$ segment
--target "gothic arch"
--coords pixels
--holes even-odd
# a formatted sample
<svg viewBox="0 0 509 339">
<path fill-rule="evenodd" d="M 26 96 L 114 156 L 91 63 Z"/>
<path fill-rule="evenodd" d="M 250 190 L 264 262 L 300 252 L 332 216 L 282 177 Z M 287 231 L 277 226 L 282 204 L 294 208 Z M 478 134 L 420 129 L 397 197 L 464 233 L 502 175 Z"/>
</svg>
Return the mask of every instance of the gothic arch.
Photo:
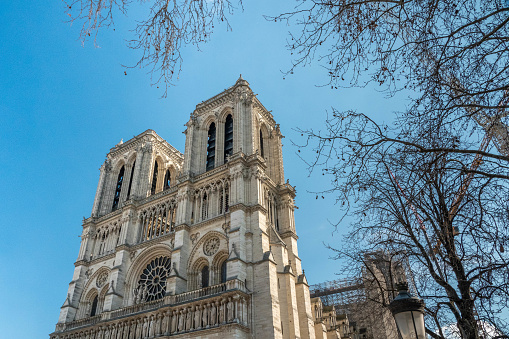
<svg viewBox="0 0 509 339">
<path fill-rule="evenodd" d="M 203 253 L 202 247 L 205 242 L 215 236 L 216 236 L 220 239 L 224 240 L 225 243 L 228 244 L 228 239 L 226 235 L 222 232 L 214 231 L 209 231 L 198 241 L 191 251 L 188 261 L 187 267 L 190 268 L 194 260 L 195 260 L 194 257 L 200 255 L 196 252 Z"/>
<path fill-rule="evenodd" d="M 137 155 L 137 151 L 135 151 L 131 152 L 127 157 L 127 161 L 126 164 L 130 166 L 132 166 L 132 164 L 136 161 Z"/>
<path fill-rule="evenodd" d="M 227 117 L 230 113 L 234 119 L 235 117 L 235 116 L 233 112 L 233 107 L 231 106 L 226 106 L 221 110 L 217 116 L 217 121 L 223 125 Z"/>
<path fill-rule="evenodd" d="M 195 260 L 192 265 L 188 270 L 188 291 L 190 291 L 202 288 L 202 271 L 206 266 L 209 273 L 211 265 L 209 259 L 202 256 Z M 210 284 L 210 274 L 207 278 L 208 282 L 208 287 Z"/>
<path fill-rule="evenodd" d="M 95 273 L 91 275 L 84 287 L 81 299 L 80 300 L 76 317 L 78 319 L 85 318 L 89 316 L 91 311 L 93 301 L 96 295 L 98 299 L 96 307 L 96 314 L 99 314 L 101 312 L 104 302 L 104 298 L 105 294 L 109 287 L 108 281 L 111 276 L 111 271 L 108 267 L 102 266 L 104 267 L 99 268 Z M 101 276 L 101 283 L 97 280 Z"/>
<path fill-rule="evenodd" d="M 150 172 L 150 180 L 151 194 L 155 194 L 163 190 L 163 186 L 164 174 L 166 167 L 166 161 L 161 155 L 157 155 L 152 162 Z M 157 163 L 157 172 L 155 173 L 155 169 Z M 155 179 L 155 184 L 154 182 Z"/>
<path fill-rule="evenodd" d="M 215 254 L 213 259 L 212 261 L 211 270 L 212 274 L 211 281 L 212 279 L 212 284 L 220 284 L 221 282 L 221 271 L 223 263 L 227 261 L 229 254 L 227 250 L 220 250 L 219 252 Z"/>
<path fill-rule="evenodd" d="M 121 167 L 126 165 L 126 163 L 124 159 L 123 158 L 119 158 L 119 159 L 114 160 L 114 162 L 112 166 L 112 173 L 116 174 L 120 171 Z"/>
<path fill-rule="evenodd" d="M 92 274 L 85 285 L 85 286 L 83 290 L 84 291 L 83 295 L 89 291 L 89 290 L 94 289 L 93 284 L 94 282 L 99 289 L 103 286 L 108 282 L 111 275 L 111 269 L 105 266 L 102 266 L 102 267 Z M 104 274 L 107 274 L 106 280 L 101 284 L 96 281 L 99 276 Z"/>
<path fill-rule="evenodd" d="M 262 147 L 261 143 L 263 142 L 263 156 L 266 160 L 268 165 L 268 161 L 270 158 L 270 128 L 263 122 L 262 121 L 259 125 L 259 129 L 258 133 L 261 133 L 262 139 L 260 139 L 257 134 L 258 144 L 257 142 L 258 146 L 259 154 L 262 155 Z"/>
<path fill-rule="evenodd" d="M 228 253 L 228 239 L 225 234 L 217 231 L 210 231 L 199 240 L 193 248 L 190 254 L 187 265 L 188 279 L 188 290 L 192 290 L 200 288 L 199 280 L 201 279 L 199 270 L 205 265 L 205 261 L 209 267 L 211 274 L 210 284 L 215 284 L 216 282 L 213 275 L 214 269 L 214 263 L 213 259 L 218 254 L 222 252 Z M 203 252 L 204 244 L 212 238 L 219 238 L 219 247 L 216 252 L 209 255 Z"/>
<path fill-rule="evenodd" d="M 172 249 L 169 245 L 165 244 L 158 244 L 143 250 L 131 264 L 127 272 L 126 277 L 127 277 L 125 286 L 124 301 L 125 306 L 132 305 L 134 302 L 134 296 L 133 291 L 136 287 L 141 274 L 148 264 L 153 260 L 157 258 L 162 256 L 171 258 Z"/>
<path fill-rule="evenodd" d="M 203 122 L 201 123 L 200 130 L 207 132 L 209 128 L 212 123 L 216 123 L 216 129 L 217 127 L 218 121 L 216 121 L 216 118 L 214 114 L 211 113 L 205 117 L 203 117 Z"/>
</svg>

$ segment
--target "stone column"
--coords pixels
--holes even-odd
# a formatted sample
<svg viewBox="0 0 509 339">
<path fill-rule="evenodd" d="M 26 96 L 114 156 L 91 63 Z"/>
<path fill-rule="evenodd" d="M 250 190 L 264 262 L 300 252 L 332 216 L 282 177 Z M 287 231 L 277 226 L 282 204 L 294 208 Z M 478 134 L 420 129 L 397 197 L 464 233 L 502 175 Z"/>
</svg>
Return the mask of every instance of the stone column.
<svg viewBox="0 0 509 339">
<path fill-rule="evenodd" d="M 93 205 L 91 216 L 95 217 L 99 216 L 102 197 L 105 183 L 106 173 L 106 172 L 110 170 L 110 167 L 109 160 L 106 160 L 102 166 L 100 168 L 100 176 Z"/>
</svg>

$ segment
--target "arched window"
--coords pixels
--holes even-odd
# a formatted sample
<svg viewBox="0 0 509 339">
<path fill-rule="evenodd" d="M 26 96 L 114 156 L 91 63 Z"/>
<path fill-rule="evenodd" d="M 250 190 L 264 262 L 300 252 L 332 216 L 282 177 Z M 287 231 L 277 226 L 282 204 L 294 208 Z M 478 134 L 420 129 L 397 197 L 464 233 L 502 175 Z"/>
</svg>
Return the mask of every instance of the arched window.
<svg viewBox="0 0 509 339">
<path fill-rule="evenodd" d="M 136 163 L 135 160 L 132 166 L 131 173 L 130 177 L 127 195 L 127 199 L 129 199 L 131 191 L 132 183 L 134 175 L 134 171 Z"/>
<path fill-rule="evenodd" d="M 215 159 L 216 137 L 216 128 L 215 123 L 211 123 L 208 132 L 207 154 L 206 169 L 207 171 L 213 169 L 214 167 Z"/>
<path fill-rule="evenodd" d="M 165 190 L 169 188 L 170 188 L 171 182 L 171 175 L 169 170 L 167 170 L 165 175 L 164 184 L 164 188 Z"/>
<path fill-rule="evenodd" d="M 96 295 L 92 302 L 90 314 L 91 317 L 96 315 L 97 314 L 98 300 L 98 295 Z"/>
<path fill-rule="evenodd" d="M 207 195 L 208 194 L 204 193 L 202 201 L 202 220 L 203 220 L 207 219 L 208 215 L 208 204 Z"/>
<path fill-rule="evenodd" d="M 116 189 L 113 202 L 112 210 L 116 210 L 118 208 L 120 197 L 123 179 L 124 177 L 124 173 L 125 169 L 123 165 L 122 168 L 121 168 L 118 176 L 117 181 Z"/>
<path fill-rule="evenodd" d="M 221 283 L 225 283 L 227 278 L 227 262 L 225 259 L 221 265 Z"/>
<path fill-rule="evenodd" d="M 138 284 L 134 291 L 134 303 L 137 304 L 164 298 L 166 291 L 166 281 L 169 276 L 171 267 L 171 258 L 167 256 L 161 256 L 151 261 L 143 271 L 138 282 Z"/>
<path fill-rule="evenodd" d="M 155 194 L 157 182 L 158 166 L 158 164 L 156 160 L 154 167 L 152 182 L 151 190 L 151 194 Z"/>
<path fill-rule="evenodd" d="M 201 271 L 201 287 L 204 288 L 209 286 L 209 268 L 208 266 L 204 266 Z"/>
<path fill-rule="evenodd" d="M 260 149 L 261 157 L 264 158 L 264 151 L 263 136 L 261 128 L 259 134 Z"/>
<path fill-rule="evenodd" d="M 233 153 L 233 119 L 231 114 L 227 116 L 225 123 L 225 132 L 224 153 L 224 162 L 227 162 L 227 156 L 231 156 Z"/>
</svg>

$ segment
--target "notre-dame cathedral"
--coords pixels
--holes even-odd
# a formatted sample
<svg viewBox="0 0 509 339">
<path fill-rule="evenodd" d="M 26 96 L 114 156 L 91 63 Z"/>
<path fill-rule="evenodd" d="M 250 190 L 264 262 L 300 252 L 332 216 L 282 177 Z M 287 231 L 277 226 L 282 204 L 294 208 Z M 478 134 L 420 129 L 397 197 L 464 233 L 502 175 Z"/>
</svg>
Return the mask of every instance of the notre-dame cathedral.
<svg viewBox="0 0 509 339">
<path fill-rule="evenodd" d="M 312 300 L 298 253 L 294 213 L 295 189 L 284 179 L 281 132 L 272 115 L 254 95 L 247 82 L 241 76 L 232 87 L 197 105 L 186 125 L 185 154 L 181 153 L 150 129 L 126 142 L 121 142 L 111 149 L 101 167 L 99 181 L 90 218 L 84 219 L 80 248 L 73 275 L 52 339 L 104 339 L 183 338 L 340 338 L 334 311 L 323 308 L 320 299 Z"/>
</svg>

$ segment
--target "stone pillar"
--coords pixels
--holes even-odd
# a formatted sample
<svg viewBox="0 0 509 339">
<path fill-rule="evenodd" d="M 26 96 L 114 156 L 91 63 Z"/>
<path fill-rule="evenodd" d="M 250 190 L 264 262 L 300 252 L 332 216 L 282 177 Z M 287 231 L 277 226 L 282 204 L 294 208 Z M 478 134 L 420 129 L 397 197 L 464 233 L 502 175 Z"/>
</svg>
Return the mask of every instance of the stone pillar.
<svg viewBox="0 0 509 339">
<path fill-rule="evenodd" d="M 257 325 L 253 327 L 253 338 L 265 338 L 269 339 L 276 338 L 283 338 L 281 329 L 280 306 L 278 296 L 278 290 L 276 264 L 271 252 L 266 252 L 262 261 L 254 265 L 254 275 L 255 279 L 254 283 L 253 300 L 253 321 Z"/>
<path fill-rule="evenodd" d="M 182 293 L 187 291 L 187 262 L 189 258 L 191 244 L 190 243 L 189 227 L 184 224 L 175 227 L 175 233 L 174 248 L 172 252 L 172 268 L 169 276 L 166 282 L 166 291 L 167 295 L 173 295 Z"/>
<path fill-rule="evenodd" d="M 93 216 L 91 217 L 98 217 L 100 212 L 100 207 L 104 188 L 106 175 L 106 172 L 109 171 L 110 166 L 108 160 L 106 160 L 102 166 L 100 168 L 100 175 L 98 184 L 94 201 L 91 215 Z"/>
</svg>

